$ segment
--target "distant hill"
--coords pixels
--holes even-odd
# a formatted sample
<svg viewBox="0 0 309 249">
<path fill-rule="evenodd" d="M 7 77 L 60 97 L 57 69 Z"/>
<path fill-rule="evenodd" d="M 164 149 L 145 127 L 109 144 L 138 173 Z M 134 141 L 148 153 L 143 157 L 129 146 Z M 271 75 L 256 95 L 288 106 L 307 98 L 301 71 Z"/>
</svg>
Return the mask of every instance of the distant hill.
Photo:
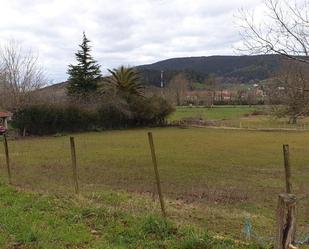
<svg viewBox="0 0 309 249">
<path fill-rule="evenodd" d="M 161 81 L 160 77 L 162 69 L 164 72 L 164 82 L 166 83 L 170 81 L 172 77 L 181 72 L 183 72 L 194 82 L 203 82 L 211 73 L 223 79 L 223 83 L 231 84 L 236 83 L 248 83 L 255 81 L 263 80 L 269 78 L 279 68 L 282 57 L 275 55 L 259 55 L 257 56 L 220 56 L 198 57 L 194 57 L 174 58 L 157 62 L 152 64 L 137 66 L 136 68 L 142 75 L 144 84 L 150 86 L 159 86 Z M 46 87 L 38 91 L 43 98 L 57 98 L 65 97 L 65 91 L 67 82 L 63 82 Z"/>
<path fill-rule="evenodd" d="M 42 103 L 43 102 L 45 101 L 50 102 L 56 102 L 65 101 L 66 97 L 66 87 L 68 83 L 66 82 L 60 82 L 62 83 L 53 84 L 42 88 L 35 91 L 36 97 L 40 99 Z"/>
<path fill-rule="evenodd" d="M 202 82 L 211 74 L 218 76 L 223 78 L 224 83 L 248 83 L 251 81 L 263 80 L 269 78 L 279 68 L 282 57 L 278 55 L 258 55 L 254 56 L 220 56 L 198 57 L 189 57 L 168 59 L 151 64 L 138 66 L 136 67 L 142 74 L 144 83 L 159 86 L 160 82 L 160 71 L 163 70 L 164 74 L 165 82 L 167 82 L 176 74 L 180 72 L 185 72 L 189 78 L 193 80 L 193 81 Z"/>
</svg>

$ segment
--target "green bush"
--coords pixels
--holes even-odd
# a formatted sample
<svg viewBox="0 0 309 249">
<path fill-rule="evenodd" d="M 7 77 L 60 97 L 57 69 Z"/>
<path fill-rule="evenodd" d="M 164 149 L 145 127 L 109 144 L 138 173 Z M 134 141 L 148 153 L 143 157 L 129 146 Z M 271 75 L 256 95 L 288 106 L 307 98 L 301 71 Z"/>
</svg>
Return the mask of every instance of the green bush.
<svg viewBox="0 0 309 249">
<path fill-rule="evenodd" d="M 146 125 L 159 126 L 165 124 L 166 117 L 172 113 L 174 109 L 166 100 L 157 96 L 153 96 L 149 98 L 135 98 L 129 102 L 131 111 L 133 116 L 132 119 L 132 124 L 135 126 L 148 126 Z"/>
<path fill-rule="evenodd" d="M 12 123 L 13 127 L 19 129 L 22 133 L 25 129 L 27 133 L 35 135 L 39 135 L 52 134 L 62 132 L 71 132 L 91 130 L 96 122 L 96 114 L 91 112 L 82 110 L 76 107 L 68 106 L 69 107 L 64 107 L 48 105 L 35 105 L 26 107 L 15 112 L 13 116 L 13 121 Z"/>
<path fill-rule="evenodd" d="M 124 128 L 129 126 L 130 125 L 131 115 L 132 117 L 131 112 L 127 102 L 117 100 L 112 103 L 106 103 L 102 105 L 97 109 L 98 125 L 102 128 L 107 129 Z"/>
<path fill-rule="evenodd" d="M 25 130 L 28 134 L 37 135 L 55 134 L 57 133 L 87 131 L 101 129 L 115 129 L 132 127 L 153 126 L 163 125 L 167 116 L 174 110 L 163 98 L 154 96 L 149 98 L 137 97 L 128 100 L 120 99 L 116 99 L 111 102 L 102 104 L 90 111 L 76 106 L 41 105 L 28 106 L 18 110 L 14 113 L 12 125 L 22 133 Z"/>
</svg>

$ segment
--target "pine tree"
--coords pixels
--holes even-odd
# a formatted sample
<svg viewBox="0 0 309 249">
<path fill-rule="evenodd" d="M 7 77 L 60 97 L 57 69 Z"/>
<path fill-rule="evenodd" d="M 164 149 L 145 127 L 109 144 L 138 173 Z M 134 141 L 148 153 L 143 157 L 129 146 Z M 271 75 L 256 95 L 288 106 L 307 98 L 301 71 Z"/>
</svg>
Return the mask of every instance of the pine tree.
<svg viewBox="0 0 309 249">
<path fill-rule="evenodd" d="M 89 45 L 90 40 L 88 40 L 84 31 L 83 35 L 83 39 L 82 44 L 79 45 L 80 49 L 75 54 L 77 62 L 77 65 L 69 65 L 67 73 L 70 75 L 68 81 L 69 83 L 67 87 L 68 95 L 71 96 L 86 97 L 96 92 L 98 87 L 98 82 L 101 78 L 101 74 L 100 65 L 94 60 L 90 54 L 91 49 Z"/>
</svg>

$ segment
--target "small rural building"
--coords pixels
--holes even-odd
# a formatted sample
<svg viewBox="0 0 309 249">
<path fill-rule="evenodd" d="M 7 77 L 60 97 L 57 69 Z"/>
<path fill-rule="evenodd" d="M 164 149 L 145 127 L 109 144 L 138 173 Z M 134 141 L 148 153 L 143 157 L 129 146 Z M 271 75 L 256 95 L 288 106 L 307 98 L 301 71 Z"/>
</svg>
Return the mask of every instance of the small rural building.
<svg viewBox="0 0 309 249">
<path fill-rule="evenodd" d="M 0 110 L 0 125 L 3 125 L 7 130 L 8 126 L 8 120 L 10 120 L 12 116 L 13 115 L 9 112 L 1 112 Z"/>
</svg>

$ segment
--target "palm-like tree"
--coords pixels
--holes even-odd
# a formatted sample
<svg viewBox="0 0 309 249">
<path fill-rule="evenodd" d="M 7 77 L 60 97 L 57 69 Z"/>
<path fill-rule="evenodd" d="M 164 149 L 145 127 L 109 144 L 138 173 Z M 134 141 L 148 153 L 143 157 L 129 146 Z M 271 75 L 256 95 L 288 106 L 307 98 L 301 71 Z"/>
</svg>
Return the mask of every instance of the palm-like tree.
<svg viewBox="0 0 309 249">
<path fill-rule="evenodd" d="M 127 96 L 133 95 L 142 96 L 144 92 L 144 88 L 140 80 L 140 76 L 138 72 L 132 68 L 121 66 L 120 68 L 111 70 L 107 70 L 111 73 L 111 76 L 107 77 L 105 80 L 106 83 L 111 86 L 115 88 L 118 93 L 122 95 Z"/>
</svg>

